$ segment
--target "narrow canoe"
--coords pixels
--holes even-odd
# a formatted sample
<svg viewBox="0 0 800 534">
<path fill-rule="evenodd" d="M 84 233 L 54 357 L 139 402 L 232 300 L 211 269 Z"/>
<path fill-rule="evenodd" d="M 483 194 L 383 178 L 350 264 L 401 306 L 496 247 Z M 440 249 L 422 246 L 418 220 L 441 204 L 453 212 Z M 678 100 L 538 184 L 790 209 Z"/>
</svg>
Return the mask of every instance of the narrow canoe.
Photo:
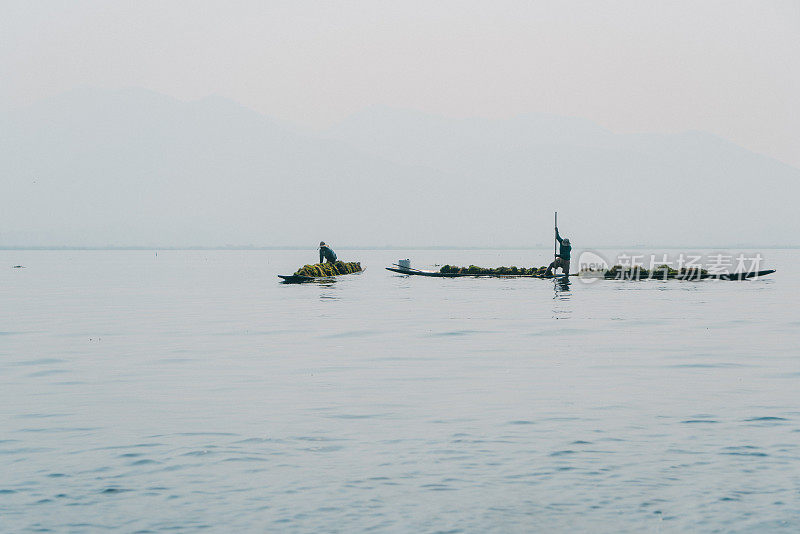
<svg viewBox="0 0 800 534">
<path fill-rule="evenodd" d="M 386 267 L 387 270 L 398 273 L 408 275 L 449 278 L 462 277 L 484 277 L 507 278 L 533 278 L 544 279 L 563 278 L 567 275 L 546 276 L 540 275 L 484 274 L 454 273 L 443 273 L 435 271 Z M 743 273 L 709 274 L 686 276 L 671 276 L 666 279 L 673 280 L 708 280 L 712 279 L 732 281 L 740 281 L 768 275 L 774 273 L 776 270 L 762 270 Z M 663 280 L 664 278 L 656 275 L 653 278 L 643 277 L 638 280 Z M 607 278 L 594 275 L 593 278 L 597 278 L 613 280 L 618 279 L 611 277 Z M 570 277 L 580 277 L 581 273 L 569 274 Z M 620 278 L 623 280 L 637 280 L 629 278 Z"/>
<path fill-rule="evenodd" d="M 436 271 L 413 269 L 407 269 L 391 267 L 386 267 L 387 270 L 401 274 L 434 277 L 452 278 L 461 277 L 482 277 L 505 278 L 530 278 L 545 279 L 562 278 L 566 276 L 562 274 L 553 276 L 549 276 L 530 274 L 482 274 L 460 273 L 444 273 Z M 578 274 L 573 274 L 569 276 L 578 276 Z"/>
</svg>

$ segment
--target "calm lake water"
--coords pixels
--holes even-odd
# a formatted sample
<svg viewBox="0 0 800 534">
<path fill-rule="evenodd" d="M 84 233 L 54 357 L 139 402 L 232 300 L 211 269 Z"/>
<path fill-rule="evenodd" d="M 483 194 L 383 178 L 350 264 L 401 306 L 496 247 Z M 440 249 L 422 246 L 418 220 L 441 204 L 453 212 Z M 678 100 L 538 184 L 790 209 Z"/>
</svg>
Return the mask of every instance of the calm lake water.
<svg viewBox="0 0 800 534">
<path fill-rule="evenodd" d="M 399 276 L 382 268 L 407 256 L 416 264 L 542 265 L 553 251 L 338 251 L 342 260 L 361 260 L 367 271 L 329 284 L 281 285 L 276 276 L 317 260 L 313 250 L 294 251 L 0 251 L 0 532 L 99 530 L 150 532 L 206 529 L 221 532 L 545 532 L 798 532 L 800 521 L 800 251 L 763 250 L 764 266 L 779 271 L 766 279 L 744 282 L 574 282 L 566 289 L 546 280 L 442 279 Z"/>
</svg>

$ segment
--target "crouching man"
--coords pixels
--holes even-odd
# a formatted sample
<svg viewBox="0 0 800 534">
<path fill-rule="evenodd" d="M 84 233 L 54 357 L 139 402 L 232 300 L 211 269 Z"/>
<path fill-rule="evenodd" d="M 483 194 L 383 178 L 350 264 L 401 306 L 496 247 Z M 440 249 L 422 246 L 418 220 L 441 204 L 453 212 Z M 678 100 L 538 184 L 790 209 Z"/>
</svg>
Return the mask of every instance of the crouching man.
<svg viewBox="0 0 800 534">
<path fill-rule="evenodd" d="M 329 263 L 334 263 L 337 261 L 337 257 L 334 251 L 322 240 L 319 247 L 319 264 L 324 263 L 325 259 Z"/>
</svg>

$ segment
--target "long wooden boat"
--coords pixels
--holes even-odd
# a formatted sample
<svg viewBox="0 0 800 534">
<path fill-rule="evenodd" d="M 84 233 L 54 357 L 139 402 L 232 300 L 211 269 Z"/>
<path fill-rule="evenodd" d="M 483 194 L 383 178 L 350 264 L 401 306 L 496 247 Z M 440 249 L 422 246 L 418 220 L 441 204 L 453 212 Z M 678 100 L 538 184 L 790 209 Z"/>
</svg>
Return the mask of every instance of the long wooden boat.
<svg viewBox="0 0 800 534">
<path fill-rule="evenodd" d="M 447 278 L 466 277 L 473 277 L 512 278 L 529 278 L 546 279 L 563 278 L 567 276 L 563 274 L 548 276 L 532 274 L 499 274 L 493 273 L 489 274 L 483 273 L 444 273 L 437 271 L 424 270 L 409 268 L 386 267 L 387 270 L 402 274 L 422 276 Z M 578 276 L 577 273 L 568 276 Z"/>
<path fill-rule="evenodd" d="M 448 278 L 463 277 L 521 278 L 555 279 L 566 278 L 564 274 L 552 276 L 521 274 L 516 275 L 510 274 L 493 274 L 447 273 L 409 268 L 386 267 L 387 270 L 398 273 L 408 275 Z M 743 273 L 744 272 L 735 273 L 711 274 L 667 275 L 666 280 L 682 280 L 686 281 L 701 280 L 715 280 L 738 281 L 747 280 L 772 274 L 776 270 L 762 270 Z M 595 273 L 578 273 L 570 274 L 569 277 L 580 277 L 613 280 L 665 280 L 664 276 L 655 275 L 651 277 L 641 277 L 625 276 L 626 272 L 620 277 L 615 276 L 611 277 L 605 276 L 600 272 Z"/>
</svg>

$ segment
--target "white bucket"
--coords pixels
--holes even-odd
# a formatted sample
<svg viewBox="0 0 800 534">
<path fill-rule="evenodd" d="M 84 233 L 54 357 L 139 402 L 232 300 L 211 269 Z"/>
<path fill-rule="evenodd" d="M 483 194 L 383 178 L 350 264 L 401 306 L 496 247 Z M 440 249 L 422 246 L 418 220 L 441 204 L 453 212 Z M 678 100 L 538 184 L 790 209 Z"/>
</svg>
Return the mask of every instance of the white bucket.
<svg viewBox="0 0 800 534">
<path fill-rule="evenodd" d="M 398 262 L 399 267 L 403 269 L 410 269 L 411 265 L 410 259 L 399 259 Z"/>
</svg>

